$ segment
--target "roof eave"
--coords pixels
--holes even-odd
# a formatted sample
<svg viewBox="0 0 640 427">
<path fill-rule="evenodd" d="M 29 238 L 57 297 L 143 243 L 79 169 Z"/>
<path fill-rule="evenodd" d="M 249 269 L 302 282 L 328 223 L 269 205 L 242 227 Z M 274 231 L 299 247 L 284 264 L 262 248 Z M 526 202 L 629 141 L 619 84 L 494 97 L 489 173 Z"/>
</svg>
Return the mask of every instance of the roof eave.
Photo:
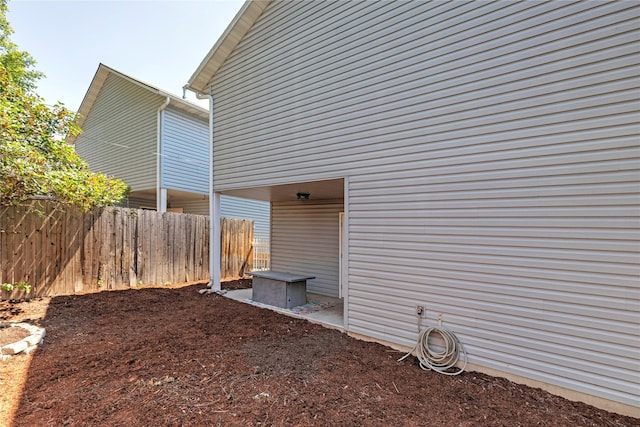
<svg viewBox="0 0 640 427">
<path fill-rule="evenodd" d="M 204 119 L 208 119 L 208 110 L 170 93 L 164 91 L 120 72 L 105 65 L 100 63 L 95 75 L 84 97 L 77 114 L 77 124 L 82 127 L 87 116 L 90 112 L 109 74 L 113 74 L 132 83 L 161 96 L 170 98 L 172 106 L 197 116 Z M 72 145 L 78 136 L 69 136 L 66 141 Z"/>
<path fill-rule="evenodd" d="M 100 63 L 97 70 L 81 103 L 76 115 L 76 121 L 79 127 L 82 127 L 88 113 L 92 107 L 105 81 L 111 70 L 110 68 L 101 63 Z M 72 135 L 67 138 L 67 143 L 73 144 L 78 136 Z"/>
<path fill-rule="evenodd" d="M 272 0 L 247 0 L 218 40 L 200 64 L 184 87 L 198 94 L 206 93 L 208 85 L 229 56 L 262 14 Z"/>
<path fill-rule="evenodd" d="M 174 94 L 165 91 L 147 83 L 118 71 L 103 64 L 99 66 L 108 70 L 108 72 L 139 86 L 149 91 L 165 98 L 169 97 L 173 106 L 182 110 L 187 111 L 204 118 L 208 118 L 208 110 L 186 100 Z"/>
</svg>

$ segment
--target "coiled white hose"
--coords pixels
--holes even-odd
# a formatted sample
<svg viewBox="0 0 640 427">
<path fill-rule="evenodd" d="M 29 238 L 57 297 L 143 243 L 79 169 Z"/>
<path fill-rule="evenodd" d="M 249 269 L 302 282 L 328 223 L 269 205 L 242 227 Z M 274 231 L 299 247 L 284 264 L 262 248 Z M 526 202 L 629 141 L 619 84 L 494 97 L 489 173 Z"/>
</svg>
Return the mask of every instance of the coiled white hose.
<svg viewBox="0 0 640 427">
<path fill-rule="evenodd" d="M 420 367 L 424 370 L 432 370 L 445 375 L 458 375 L 463 372 L 467 364 L 467 355 L 463 346 L 454 333 L 441 327 L 430 327 L 423 330 L 419 333 L 416 345 L 411 351 L 397 361 L 402 361 L 414 352 L 420 363 Z M 444 349 L 441 351 L 432 350 L 429 346 L 429 337 L 433 334 L 439 334 L 444 341 Z M 460 359 L 462 353 L 464 365 L 456 371 L 449 371 L 449 369 L 454 367 Z"/>
</svg>

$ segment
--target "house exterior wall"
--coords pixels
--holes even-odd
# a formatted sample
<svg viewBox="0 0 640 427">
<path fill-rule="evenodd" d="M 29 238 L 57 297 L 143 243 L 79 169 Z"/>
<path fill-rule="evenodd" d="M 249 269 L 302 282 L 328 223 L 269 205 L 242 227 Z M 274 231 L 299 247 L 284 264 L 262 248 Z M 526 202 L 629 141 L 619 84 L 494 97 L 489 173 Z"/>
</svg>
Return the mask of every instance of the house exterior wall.
<svg viewBox="0 0 640 427">
<path fill-rule="evenodd" d="M 76 138 L 75 148 L 79 155 L 87 161 L 92 171 L 101 172 L 118 177 L 129 185 L 133 191 L 156 188 L 157 110 L 164 99 L 129 81 L 112 74 L 107 77 L 101 91 L 83 125 L 83 133 Z"/>
<path fill-rule="evenodd" d="M 161 146 L 161 173 L 160 180 L 162 188 L 185 191 L 204 195 L 208 194 L 209 181 L 208 177 L 209 161 L 209 151 L 208 120 L 195 117 L 174 108 L 170 105 L 162 111 Z"/>
<path fill-rule="evenodd" d="M 249 219 L 254 221 L 254 237 L 268 241 L 270 236 L 270 206 L 268 202 L 254 200 L 243 198 L 221 195 L 220 199 L 221 203 L 220 207 L 221 217 L 244 219 Z M 184 209 L 184 213 L 203 215 L 209 215 L 209 198 L 207 195 L 205 198 L 197 200 L 181 200 L 176 204 Z"/>
<path fill-rule="evenodd" d="M 313 202 L 273 202 L 272 208 L 271 270 L 280 271 L 314 276 L 317 278 L 307 281 L 307 292 L 338 297 L 339 293 L 339 214 L 343 209 L 343 202 L 339 201 Z"/>
<path fill-rule="evenodd" d="M 640 314 L 638 198 L 639 194 L 637 125 L 638 3 L 624 2 L 272 2 L 212 81 L 215 104 L 215 191 L 344 177 L 348 177 L 348 331 L 399 345 L 412 346 L 416 338 L 415 304 L 425 305 L 429 325 L 441 314 L 444 326 L 454 331 L 465 345 L 473 364 L 640 408 L 640 337 L 637 325 Z"/>
<path fill-rule="evenodd" d="M 221 197 L 221 216 L 230 218 L 249 219 L 254 221 L 254 237 L 268 243 L 270 236 L 270 204 L 267 202 L 223 195 Z M 175 203 L 172 203 L 171 207 L 182 207 L 184 213 L 200 215 L 209 215 L 209 198 L 208 195 L 198 199 L 194 198 L 190 199 L 181 199 Z M 129 197 L 125 207 L 132 207 L 130 208 L 151 207 L 155 209 L 156 204 L 155 199 L 145 199 L 134 197 Z"/>
<path fill-rule="evenodd" d="M 207 195 L 206 198 L 196 199 L 182 200 L 178 203 L 180 207 L 182 207 L 184 213 L 200 215 L 209 215 L 209 199 Z"/>
<path fill-rule="evenodd" d="M 220 200 L 220 209 L 222 217 L 246 219 L 250 219 L 254 221 L 254 238 L 259 238 L 264 242 L 268 242 L 270 237 L 270 206 L 269 202 L 255 200 L 243 198 L 221 195 Z"/>
<path fill-rule="evenodd" d="M 120 178 L 132 187 L 132 193 L 122 205 L 133 208 L 156 208 L 158 132 L 161 136 L 160 153 L 160 185 L 170 192 L 174 190 L 183 192 L 170 203 L 170 207 L 182 208 L 184 213 L 209 215 L 209 154 L 208 119 L 187 112 L 171 103 L 161 112 L 161 126 L 158 130 L 158 110 L 166 101 L 166 96 L 159 95 L 142 84 L 137 84 L 129 78 L 122 77 L 116 72 L 110 72 L 85 119 L 83 126 L 84 132 L 76 138 L 75 147 L 79 155 L 89 163 L 91 169 Z M 221 196 L 221 208 L 224 216 L 254 220 L 254 235 L 268 244 L 270 224 L 270 203 L 227 196 Z"/>
<path fill-rule="evenodd" d="M 127 208 L 138 209 L 142 208 L 156 210 L 156 202 L 154 197 L 153 199 L 140 197 L 134 194 L 127 197 L 127 198 L 121 205 Z"/>
</svg>

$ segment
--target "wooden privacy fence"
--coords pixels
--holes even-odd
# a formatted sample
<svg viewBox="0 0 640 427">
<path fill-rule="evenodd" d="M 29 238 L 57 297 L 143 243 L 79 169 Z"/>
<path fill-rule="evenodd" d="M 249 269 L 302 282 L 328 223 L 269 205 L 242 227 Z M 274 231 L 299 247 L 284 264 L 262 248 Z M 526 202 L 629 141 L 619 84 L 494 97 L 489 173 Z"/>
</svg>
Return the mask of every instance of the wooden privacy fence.
<svg viewBox="0 0 640 427">
<path fill-rule="evenodd" d="M 254 229 L 252 220 L 247 220 L 227 218 L 221 218 L 221 278 L 226 279 L 242 276 L 244 272 L 252 271 L 253 263 L 253 233 Z"/>
<path fill-rule="evenodd" d="M 34 201 L 30 205 L 14 207 L 0 207 L 0 283 L 25 282 L 32 286 L 30 296 L 48 296 L 150 285 L 157 285 L 205 280 L 209 279 L 209 217 L 205 216 L 111 207 L 101 208 L 85 213 L 50 202 Z M 248 258 L 244 271 L 251 270 L 251 257 L 247 257 L 253 236 L 253 221 L 231 220 L 224 218 L 221 240 L 228 243 L 223 249 L 222 277 L 237 277 L 242 263 L 238 260 Z M 1 291 L 2 298 L 19 298 L 25 295 L 15 289 L 12 293 Z"/>
</svg>

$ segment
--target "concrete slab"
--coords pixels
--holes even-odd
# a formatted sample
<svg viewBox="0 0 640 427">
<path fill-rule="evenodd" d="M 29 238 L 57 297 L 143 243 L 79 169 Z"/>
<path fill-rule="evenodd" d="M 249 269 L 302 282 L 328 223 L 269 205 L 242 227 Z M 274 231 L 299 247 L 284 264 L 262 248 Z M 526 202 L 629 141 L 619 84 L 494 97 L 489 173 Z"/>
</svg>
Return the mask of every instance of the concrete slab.
<svg viewBox="0 0 640 427">
<path fill-rule="evenodd" d="M 252 299 L 252 289 L 229 290 L 223 295 L 231 299 L 263 308 L 269 309 L 288 316 L 305 319 L 324 326 L 344 331 L 344 326 L 343 311 L 344 307 L 342 299 L 317 294 L 309 293 L 306 295 L 307 304 L 289 309 L 269 305 L 257 302 Z"/>
</svg>

